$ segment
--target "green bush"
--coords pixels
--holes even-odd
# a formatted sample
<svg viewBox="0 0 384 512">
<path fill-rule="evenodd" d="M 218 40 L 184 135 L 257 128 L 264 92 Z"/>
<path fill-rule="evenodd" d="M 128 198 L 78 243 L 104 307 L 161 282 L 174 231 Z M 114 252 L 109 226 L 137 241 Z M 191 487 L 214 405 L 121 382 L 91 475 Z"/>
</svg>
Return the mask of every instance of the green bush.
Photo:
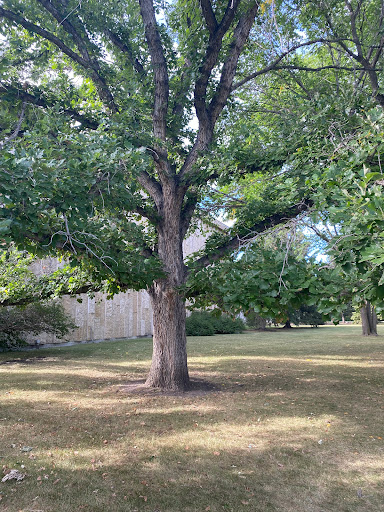
<svg viewBox="0 0 384 512">
<path fill-rule="evenodd" d="M 244 322 L 240 319 L 233 319 L 226 315 L 217 316 L 216 314 L 205 311 L 200 312 L 194 312 L 186 319 L 186 330 L 187 336 L 210 336 L 216 334 L 232 334 L 243 331 L 245 328 Z"/>
<path fill-rule="evenodd" d="M 66 313 L 61 305 L 57 303 L 52 302 L 50 303 L 37 303 L 22 307 L 0 307 L 0 351 L 15 350 L 27 345 L 26 339 L 28 335 L 37 335 L 43 332 L 53 334 L 60 338 L 64 337 L 71 330 L 76 327 L 72 320 Z"/>
<path fill-rule="evenodd" d="M 232 334 L 243 331 L 245 328 L 244 322 L 238 318 L 234 319 L 230 317 L 225 315 L 221 315 L 220 317 L 216 318 L 216 324 L 215 329 L 217 334 Z"/>
<path fill-rule="evenodd" d="M 212 319 L 208 313 L 202 312 L 193 312 L 186 320 L 186 332 L 187 336 L 210 336 L 215 334 L 215 330 L 214 325 Z"/>
</svg>

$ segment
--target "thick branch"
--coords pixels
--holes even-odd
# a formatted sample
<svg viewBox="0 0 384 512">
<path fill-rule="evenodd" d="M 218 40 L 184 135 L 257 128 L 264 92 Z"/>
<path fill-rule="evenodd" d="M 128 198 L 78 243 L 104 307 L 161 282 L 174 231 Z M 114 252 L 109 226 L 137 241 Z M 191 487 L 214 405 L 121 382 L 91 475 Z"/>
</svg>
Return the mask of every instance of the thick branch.
<svg viewBox="0 0 384 512">
<path fill-rule="evenodd" d="M 102 77 L 99 62 L 90 56 L 87 45 L 91 48 L 93 46 L 85 29 L 81 22 L 78 24 L 81 29 L 81 33 L 80 35 L 73 25 L 69 20 L 69 16 L 61 13 L 55 5 L 53 0 L 37 0 L 57 21 L 63 28 L 73 39 L 84 60 L 89 64 L 85 67 L 90 70 L 90 75 L 96 86 L 100 98 L 113 113 L 118 111 L 111 92 L 104 78 Z"/>
<path fill-rule="evenodd" d="M 195 211 L 198 200 L 198 194 L 196 193 L 190 192 L 190 194 L 186 201 L 181 213 L 181 235 L 183 239 L 184 239 Z"/>
<path fill-rule="evenodd" d="M 249 230 L 249 239 L 251 240 L 255 235 L 255 233 L 260 233 L 265 231 L 268 229 L 295 217 L 301 213 L 309 209 L 312 204 L 312 200 L 306 199 L 282 212 L 276 213 L 265 219 L 254 224 Z M 221 246 L 217 247 L 214 253 L 203 256 L 194 262 L 190 267 L 190 269 L 195 271 L 199 269 L 207 266 L 219 260 L 230 252 L 239 249 L 240 238 L 236 235 L 230 239 Z M 242 241 L 248 238 L 247 237 L 242 237 Z"/>
<path fill-rule="evenodd" d="M 160 184 L 145 171 L 142 171 L 138 178 L 138 181 L 143 188 L 145 189 L 155 202 L 156 205 L 159 211 L 162 209 L 163 203 L 163 194 L 162 189 Z"/>
<path fill-rule="evenodd" d="M 0 16 L 14 22 L 19 25 L 51 42 L 70 58 L 88 71 L 97 88 L 101 100 L 106 102 L 107 106 L 115 113 L 117 110 L 110 92 L 104 80 L 98 73 L 99 69 L 98 64 L 84 57 L 85 54 L 79 55 L 70 48 L 59 38 L 50 32 L 35 24 L 28 21 L 21 16 L 11 11 L 6 10 L 0 7 Z"/>
<path fill-rule="evenodd" d="M 355 12 L 350 2 L 347 0 L 345 2 L 350 14 L 351 29 L 352 33 L 353 41 L 356 47 L 358 54 L 358 56 L 361 62 L 365 59 L 363 53 L 361 42 L 358 36 L 357 31 L 356 22 L 356 18 L 358 15 L 361 6 L 359 2 L 357 3 L 357 7 Z"/>
<path fill-rule="evenodd" d="M 146 75 L 144 68 L 138 59 L 134 55 L 134 53 L 128 42 L 123 42 L 116 33 L 114 33 L 109 29 L 105 29 L 105 33 L 109 38 L 112 43 L 121 51 L 126 55 L 137 73 L 142 77 L 145 77 Z"/>
<path fill-rule="evenodd" d="M 78 33 L 70 22 L 67 16 L 60 12 L 54 4 L 54 0 L 37 0 L 56 20 L 60 26 L 62 26 L 65 31 L 71 35 L 76 45 L 82 56 L 87 62 L 91 63 L 92 61 L 87 48 L 85 41 L 89 41 L 88 36 L 84 30 L 83 33 L 82 38 Z"/>
<path fill-rule="evenodd" d="M 146 218 L 151 224 L 156 225 L 158 221 L 158 218 L 155 213 L 152 212 L 148 210 L 148 208 L 140 206 L 135 206 L 132 211 L 133 211 L 142 217 Z"/>
<path fill-rule="evenodd" d="M 198 158 L 199 154 L 207 149 L 212 139 L 214 127 L 214 122 L 212 122 L 211 114 L 208 109 L 206 101 L 207 89 L 212 72 L 217 63 L 222 44 L 223 38 L 227 31 L 228 31 L 235 16 L 240 0 L 231 0 L 223 17 L 215 32 L 211 33 L 203 62 L 199 70 L 200 75 L 196 82 L 194 92 L 194 103 L 197 117 L 199 121 L 199 131 L 194 145 L 190 151 L 178 175 L 180 180 L 184 180 L 187 175 L 191 174 L 191 171 Z"/>
<path fill-rule="evenodd" d="M 200 75 L 196 82 L 194 93 L 194 99 L 196 114 L 199 120 L 200 126 L 204 131 L 212 132 L 213 128 L 210 121 L 206 103 L 207 88 L 213 69 L 217 63 L 219 54 L 222 47 L 222 41 L 224 36 L 229 29 L 236 13 L 240 0 L 233 0 L 229 4 L 220 24 L 214 33 L 211 33 L 206 51 L 204 60 L 199 70 Z M 201 144 L 209 143 L 209 135 L 205 136 L 201 133 Z"/>
<path fill-rule="evenodd" d="M 17 24 L 22 26 L 26 29 L 40 36 L 56 45 L 61 51 L 84 68 L 89 69 L 90 65 L 86 60 L 72 50 L 66 45 L 56 36 L 41 27 L 30 22 L 21 16 L 11 11 L 6 10 L 0 7 L 0 16 L 16 23 Z"/>
<path fill-rule="evenodd" d="M 157 25 L 153 3 L 153 0 L 140 0 L 141 15 L 143 20 L 147 42 L 151 58 L 152 65 L 154 72 L 155 95 L 153 113 L 153 126 L 155 138 L 164 141 L 166 140 L 166 116 L 168 108 L 169 90 L 169 83 L 167 65 Z"/>
<path fill-rule="evenodd" d="M 12 94 L 15 99 L 19 99 L 26 103 L 33 104 L 44 108 L 48 108 L 52 106 L 57 103 L 51 103 L 47 101 L 42 95 L 38 96 L 35 96 L 25 91 L 21 87 L 19 88 L 13 86 L 1 84 L 0 95 L 8 94 Z M 98 128 L 99 124 L 96 120 L 88 118 L 80 113 L 74 109 L 70 109 L 63 107 L 62 113 L 72 118 L 82 124 L 83 127 L 95 130 Z"/>
<path fill-rule="evenodd" d="M 229 97 L 237 67 L 239 57 L 247 40 L 256 15 L 260 6 L 256 2 L 243 17 L 239 21 L 235 29 L 233 39 L 229 53 L 222 70 L 220 82 L 217 90 L 212 100 L 209 109 L 209 113 L 212 121 L 214 124 L 222 111 Z"/>
<path fill-rule="evenodd" d="M 218 26 L 218 25 L 214 12 L 212 8 L 212 5 L 210 0 L 200 0 L 200 4 L 202 12 L 203 15 L 208 29 L 211 34 L 215 32 Z"/>
</svg>

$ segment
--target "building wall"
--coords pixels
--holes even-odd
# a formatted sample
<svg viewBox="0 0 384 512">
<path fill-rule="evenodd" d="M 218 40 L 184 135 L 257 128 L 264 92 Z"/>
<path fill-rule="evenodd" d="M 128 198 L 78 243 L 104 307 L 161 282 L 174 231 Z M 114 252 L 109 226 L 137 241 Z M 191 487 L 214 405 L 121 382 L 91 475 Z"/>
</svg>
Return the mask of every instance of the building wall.
<svg viewBox="0 0 384 512">
<path fill-rule="evenodd" d="M 65 342 L 76 342 L 120 338 L 130 338 L 144 336 L 150 336 L 153 332 L 152 310 L 148 293 L 144 290 L 138 292 L 130 290 L 116 295 L 111 299 L 107 299 L 106 294 L 96 293 L 94 297 L 89 297 L 86 293 L 75 297 L 64 296 L 61 301 L 65 309 L 73 318 L 77 328 L 63 339 L 58 339 L 55 335 L 42 334 L 30 339 L 30 344 L 35 344 L 37 340 L 41 344 L 57 344 Z M 184 255 L 187 256 L 203 248 L 207 237 L 213 229 L 223 230 L 225 226 L 219 222 L 213 227 L 201 227 L 183 242 Z M 37 261 L 33 265 L 32 270 L 38 275 L 55 272 L 63 263 L 56 259 L 51 258 Z"/>
</svg>

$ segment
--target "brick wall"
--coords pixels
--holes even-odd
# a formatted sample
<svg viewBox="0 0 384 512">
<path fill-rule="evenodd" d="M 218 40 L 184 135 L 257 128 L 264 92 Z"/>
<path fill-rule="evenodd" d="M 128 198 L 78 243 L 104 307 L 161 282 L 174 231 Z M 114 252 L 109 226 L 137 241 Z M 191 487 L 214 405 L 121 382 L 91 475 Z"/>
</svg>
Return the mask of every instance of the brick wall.
<svg viewBox="0 0 384 512">
<path fill-rule="evenodd" d="M 107 299 L 106 294 L 98 293 L 92 298 L 85 294 L 80 294 L 77 298 L 65 296 L 61 299 L 63 306 L 75 321 L 77 328 L 64 339 L 59 339 L 52 335 L 43 334 L 30 338 L 30 343 L 34 344 L 38 338 L 40 344 L 57 344 L 70 341 L 76 342 L 118 338 L 129 338 L 141 336 L 149 336 L 153 333 L 152 312 L 148 293 L 144 290 L 138 292 L 130 290 L 116 295 L 111 299 Z M 203 248 L 206 238 L 213 229 L 224 230 L 225 226 L 218 222 L 215 226 L 201 227 L 185 240 L 183 244 L 184 255 L 187 256 Z M 56 271 L 62 263 L 56 259 L 51 259 L 40 260 L 34 263 L 32 269 L 37 275 Z M 81 299 L 80 303 L 77 299 Z"/>
</svg>

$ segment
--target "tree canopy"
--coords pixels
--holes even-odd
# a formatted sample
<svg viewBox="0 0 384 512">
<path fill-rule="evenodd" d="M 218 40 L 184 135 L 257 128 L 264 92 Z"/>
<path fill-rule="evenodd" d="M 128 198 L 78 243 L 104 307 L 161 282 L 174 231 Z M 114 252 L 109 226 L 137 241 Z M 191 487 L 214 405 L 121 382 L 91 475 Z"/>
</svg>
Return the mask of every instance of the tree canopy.
<svg viewBox="0 0 384 512">
<path fill-rule="evenodd" d="M 2 238 L 38 254 L 64 253 L 73 266 L 81 265 L 96 284 L 108 279 L 110 292 L 126 288 L 149 289 L 154 313 L 154 354 L 148 385 L 182 389 L 189 386 L 186 353 L 184 293 L 187 276 L 212 264 L 258 233 L 296 216 L 322 200 L 323 177 L 339 144 L 358 136 L 358 118 L 367 107 L 383 106 L 380 79 L 382 48 L 383 5 L 379 0 L 327 0 L 322 2 L 230 0 L 224 3 L 208 0 L 136 1 L 4 0 L 0 2 L 1 33 L 3 40 L 0 69 L 1 125 L 0 229 Z M 210 237 L 206 251 L 185 266 L 182 251 L 182 239 L 193 229 L 194 219 L 207 218 L 226 208 L 238 221 L 226 235 Z M 244 182 L 255 189 L 243 197 L 239 185 Z"/>
</svg>

